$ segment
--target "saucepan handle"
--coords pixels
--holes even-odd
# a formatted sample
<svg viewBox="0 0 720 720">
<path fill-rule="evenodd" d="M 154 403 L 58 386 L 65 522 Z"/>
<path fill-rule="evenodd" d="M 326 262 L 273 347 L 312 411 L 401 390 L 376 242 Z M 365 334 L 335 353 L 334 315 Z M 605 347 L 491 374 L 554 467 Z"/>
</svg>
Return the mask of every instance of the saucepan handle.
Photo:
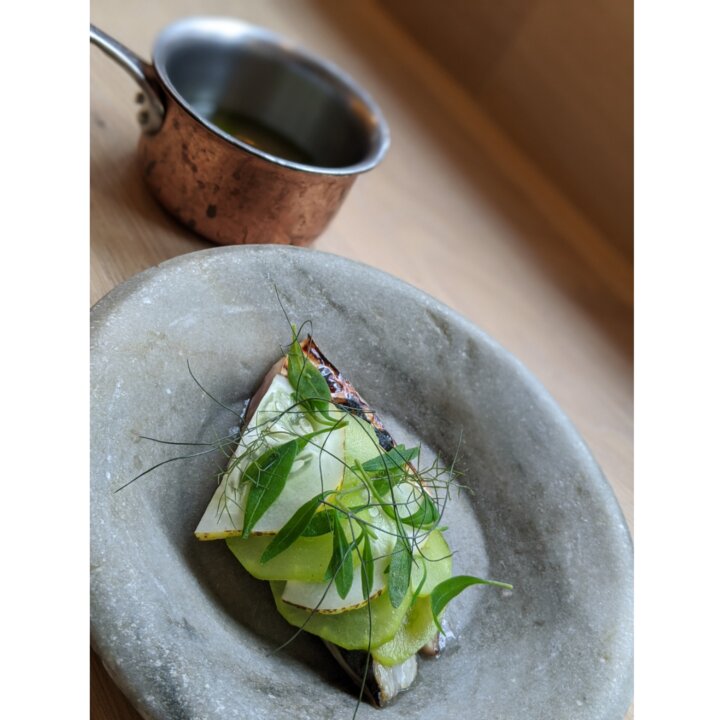
<svg viewBox="0 0 720 720">
<path fill-rule="evenodd" d="M 90 24 L 90 41 L 116 62 L 133 77 L 142 90 L 142 97 L 138 96 L 138 99 L 144 106 L 137 116 L 144 132 L 151 134 L 157 131 L 162 124 L 165 111 L 161 96 L 152 78 L 152 67 L 128 48 L 95 26 Z"/>
</svg>

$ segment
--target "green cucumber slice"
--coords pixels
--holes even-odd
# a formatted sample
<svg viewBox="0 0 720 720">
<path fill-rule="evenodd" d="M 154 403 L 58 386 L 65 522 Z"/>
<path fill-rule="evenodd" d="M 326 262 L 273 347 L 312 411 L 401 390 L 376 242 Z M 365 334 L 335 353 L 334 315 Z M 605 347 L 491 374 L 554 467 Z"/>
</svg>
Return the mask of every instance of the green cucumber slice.
<svg viewBox="0 0 720 720">
<path fill-rule="evenodd" d="M 399 608 L 393 608 L 386 591 L 361 608 L 337 614 L 320 614 L 285 603 L 282 598 L 285 583 L 280 582 L 271 582 L 271 587 L 278 611 L 287 622 L 348 650 L 367 650 L 386 643 L 396 634 L 408 609 L 412 595 L 408 592 Z M 368 621 L 371 612 L 371 622 Z"/>
<path fill-rule="evenodd" d="M 333 582 L 329 588 L 327 579 L 312 583 L 289 580 L 284 589 L 282 597 L 285 602 L 295 606 L 324 613 L 336 613 L 347 612 L 368 604 L 363 590 L 362 573 L 357 549 L 352 551 L 352 560 L 354 568 L 352 584 L 346 596 L 341 598 Z M 395 542 L 395 527 L 389 519 L 375 508 L 369 508 L 359 512 L 357 516 L 371 524 L 374 536 L 369 536 L 371 551 L 374 560 L 373 585 L 369 593 L 370 598 L 378 595 L 386 588 L 386 577 L 385 573 Z M 346 538 L 358 537 L 360 525 L 353 519 L 352 533 L 346 531 Z M 292 552 L 291 546 L 286 552 Z"/>
<path fill-rule="evenodd" d="M 406 616 L 395 634 L 386 642 L 372 649 L 372 656 L 378 662 L 386 666 L 392 666 L 402 663 L 416 653 L 433 638 L 437 631 L 432 614 L 430 598 L 426 596 L 418 598 Z"/>
<path fill-rule="evenodd" d="M 346 490 L 356 487 L 362 487 L 362 482 L 354 468 L 356 462 L 363 463 L 377 456 L 382 450 L 373 427 L 368 421 L 348 413 L 347 419 L 348 423 L 345 429 L 345 464 L 343 476 L 342 487 Z"/>
<path fill-rule="evenodd" d="M 426 575 L 415 602 L 405 617 L 397 632 L 389 641 L 371 650 L 374 659 L 384 665 L 391 666 L 402 663 L 417 652 L 434 637 L 437 632 L 433 617 L 429 595 L 436 586 L 452 576 L 452 558 L 449 547 L 440 530 L 433 530 L 422 547 L 421 555 L 416 554 L 411 576 L 411 588 L 414 593 Z M 423 573 L 423 564 L 426 569 Z"/>
<path fill-rule="evenodd" d="M 421 583 L 423 576 L 423 564 L 426 570 L 425 580 L 418 593 L 419 598 L 428 596 L 437 585 L 452 576 L 452 556 L 449 547 L 442 534 L 439 530 L 434 530 L 428 535 L 427 539 L 421 547 L 420 553 L 416 553 L 411 576 L 411 588 L 415 591 Z"/>
<path fill-rule="evenodd" d="M 256 578 L 264 580 L 290 580 L 314 583 L 322 581 L 332 553 L 332 536 L 328 534 L 322 536 L 298 539 L 287 550 L 265 563 L 260 564 L 260 557 L 271 541 L 273 536 L 252 536 L 247 539 L 236 537 L 226 539 L 226 544 L 246 570 Z"/>
</svg>

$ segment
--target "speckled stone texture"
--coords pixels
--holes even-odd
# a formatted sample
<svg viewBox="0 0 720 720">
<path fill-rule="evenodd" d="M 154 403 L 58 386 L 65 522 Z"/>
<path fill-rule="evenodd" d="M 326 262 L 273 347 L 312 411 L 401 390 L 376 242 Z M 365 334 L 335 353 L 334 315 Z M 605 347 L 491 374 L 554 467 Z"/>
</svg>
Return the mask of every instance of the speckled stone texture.
<svg viewBox="0 0 720 720">
<path fill-rule="evenodd" d="M 178 442 L 212 441 L 234 431 L 238 417 L 209 398 L 191 378 L 187 365 L 213 397 L 239 411 L 290 336 L 275 290 L 293 321 L 311 320 L 318 345 L 378 411 L 398 437 L 415 437 L 447 459 L 457 453 L 469 491 L 453 497 L 447 516 L 456 572 L 478 574 L 514 583 L 514 591 L 474 587 L 454 601 L 447 613 L 455 638 L 442 658 L 420 662 L 418 681 L 393 707 L 377 711 L 363 703 L 359 718 L 480 718 L 512 720 L 620 720 L 632 695 L 632 544 L 616 499 L 581 438 L 542 387 L 519 362 L 474 326 L 426 295 L 386 274 L 332 255 L 289 247 L 246 246 L 214 249 L 182 256 L 138 275 L 102 299 L 92 310 L 92 422 L 91 543 L 92 641 L 110 672 L 144 717 L 162 719 L 351 719 L 355 693 L 320 641 L 304 634 L 282 652 L 272 652 L 293 633 L 276 613 L 268 586 L 248 576 L 221 542 L 199 543 L 192 532 L 213 490 L 217 468 L 225 462 L 218 451 L 166 464 L 117 493 L 113 491 L 140 472 L 167 458 L 204 450 L 140 440 L 140 434 Z"/>
</svg>

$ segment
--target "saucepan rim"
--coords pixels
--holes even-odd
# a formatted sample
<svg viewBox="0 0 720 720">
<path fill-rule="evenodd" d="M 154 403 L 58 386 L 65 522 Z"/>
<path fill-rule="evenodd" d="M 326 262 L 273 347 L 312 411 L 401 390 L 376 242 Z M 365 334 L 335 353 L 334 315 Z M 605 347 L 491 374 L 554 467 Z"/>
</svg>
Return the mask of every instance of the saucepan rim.
<svg viewBox="0 0 720 720">
<path fill-rule="evenodd" d="M 275 164 L 299 171 L 325 175 L 352 175 L 365 172 L 375 167 L 384 158 L 390 143 L 390 132 L 382 112 L 373 98 L 346 73 L 331 62 L 308 51 L 290 39 L 261 27 L 231 17 L 193 16 L 178 20 L 166 26 L 156 37 L 152 52 L 152 60 L 155 71 L 166 91 L 184 111 L 208 130 L 232 145 Z M 273 155 L 242 141 L 223 131 L 195 110 L 173 83 L 167 71 L 170 44 L 179 36 L 188 35 L 193 32 L 204 32 L 208 34 L 220 34 L 244 41 L 250 38 L 276 50 L 279 56 L 284 56 L 335 85 L 339 92 L 346 93 L 358 100 L 363 108 L 364 122 L 369 138 L 369 149 L 361 161 L 346 166 L 332 167 L 299 163 Z"/>
</svg>

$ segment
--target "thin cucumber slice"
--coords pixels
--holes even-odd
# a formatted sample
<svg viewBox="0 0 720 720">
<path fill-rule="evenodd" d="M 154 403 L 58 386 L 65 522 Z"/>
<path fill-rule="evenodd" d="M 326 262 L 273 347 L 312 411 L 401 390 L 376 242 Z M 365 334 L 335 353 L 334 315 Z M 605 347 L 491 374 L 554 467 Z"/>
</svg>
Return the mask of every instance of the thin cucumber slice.
<svg viewBox="0 0 720 720">
<path fill-rule="evenodd" d="M 428 596 L 438 584 L 452 576 L 452 558 L 450 549 L 442 534 L 439 530 L 434 530 L 428 536 L 420 551 L 416 553 L 411 575 L 411 586 L 414 591 L 422 584 L 418 593 L 419 597 Z M 423 583 L 423 574 L 425 578 Z"/>
<path fill-rule="evenodd" d="M 292 580 L 313 583 L 322 581 L 332 553 L 332 537 L 329 534 L 311 538 L 299 538 L 290 548 L 265 563 L 260 563 L 260 557 L 271 541 L 272 536 L 252 536 L 246 539 L 235 537 L 226 539 L 228 547 L 247 571 L 256 578 L 263 580 Z"/>
<path fill-rule="evenodd" d="M 405 617 L 397 631 L 387 642 L 372 649 L 372 655 L 375 660 L 385 666 L 392 666 L 402 663 L 416 653 L 433 638 L 437 631 L 433 619 L 430 601 L 430 597 L 419 597 Z"/>
<path fill-rule="evenodd" d="M 247 495 L 250 485 L 241 482 L 243 473 L 250 463 L 267 449 L 287 442 L 299 436 L 311 433 L 315 429 L 301 410 L 293 407 L 295 401 L 291 385 L 285 377 L 278 375 L 274 379 L 250 422 L 222 479 L 195 531 L 195 536 L 202 540 L 215 540 L 242 535 Z M 252 535 L 268 535 L 277 533 L 300 506 L 323 491 L 338 489 L 342 482 L 344 465 L 345 427 L 338 427 L 330 432 L 313 438 L 298 455 L 282 492 L 254 526 Z M 344 419 L 345 413 L 337 410 L 338 421 Z"/>
<path fill-rule="evenodd" d="M 408 609 L 412 595 L 408 592 L 398 608 L 393 608 L 390 602 L 388 593 L 383 593 L 362 608 L 337 614 L 320 614 L 285 603 L 282 599 L 284 582 L 271 582 L 271 587 L 278 611 L 287 622 L 348 650 L 364 650 L 371 649 L 388 641 L 396 634 Z"/>
</svg>

